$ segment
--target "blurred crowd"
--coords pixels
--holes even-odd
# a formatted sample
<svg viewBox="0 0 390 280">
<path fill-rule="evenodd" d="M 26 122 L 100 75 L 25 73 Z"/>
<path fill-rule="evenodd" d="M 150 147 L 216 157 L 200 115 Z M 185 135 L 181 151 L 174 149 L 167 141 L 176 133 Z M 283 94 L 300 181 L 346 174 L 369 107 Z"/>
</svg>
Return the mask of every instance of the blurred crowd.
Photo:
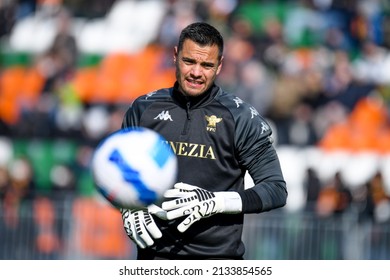
<svg viewBox="0 0 390 280">
<path fill-rule="evenodd" d="M 94 19 L 104 17 L 117 1 L 28 0 L 2 0 L 0 4 L 0 35 L 2 46 L 6 46 L 14 29 L 23 18 L 36 14 L 54 19 L 57 31 L 49 48 L 41 52 L 30 54 L 24 66 L 6 65 L 10 58 L 3 54 L 0 66 L 0 134 L 2 151 L 0 169 L 0 195 L 5 204 L 36 194 L 37 190 L 46 195 L 48 189 L 55 190 L 57 194 L 80 192 L 86 194 L 92 193 L 91 182 L 88 178 L 88 165 L 93 149 L 102 137 L 119 128 L 125 111 L 134 98 L 157 87 L 169 87 L 174 79 L 172 55 L 180 30 L 189 23 L 195 21 L 207 21 L 213 24 L 223 33 L 225 40 L 223 67 L 216 83 L 250 103 L 269 120 L 275 132 L 275 146 L 288 145 L 302 147 L 314 146 L 325 149 L 348 149 L 354 152 L 368 150 L 383 154 L 390 153 L 390 3 L 385 0 L 287 0 L 283 1 L 227 0 L 165 0 L 166 8 L 156 35 L 143 49 L 131 54 L 115 53 L 87 54 L 80 49 L 77 36 L 71 27 L 76 18 Z M 307 207 L 323 216 L 342 212 L 352 204 L 361 209 L 362 216 L 383 221 L 390 219 L 389 194 L 379 171 L 356 192 L 344 185 L 338 174 L 330 182 L 321 182 L 314 170 L 309 169 L 306 176 Z M 33 162 L 27 155 L 36 154 L 44 149 L 55 164 L 43 171 L 38 154 Z M 76 145 L 66 157 L 64 149 L 63 140 Z M 46 181 L 35 174 L 37 167 L 43 173 L 49 173 Z M 380 215 L 375 214 L 375 206 L 384 208 Z M 14 158 L 11 165 L 6 161 L 10 158 Z M 63 161 L 54 161 L 56 155 Z M 14 154 L 9 155 L 9 149 L 13 149 Z"/>
</svg>

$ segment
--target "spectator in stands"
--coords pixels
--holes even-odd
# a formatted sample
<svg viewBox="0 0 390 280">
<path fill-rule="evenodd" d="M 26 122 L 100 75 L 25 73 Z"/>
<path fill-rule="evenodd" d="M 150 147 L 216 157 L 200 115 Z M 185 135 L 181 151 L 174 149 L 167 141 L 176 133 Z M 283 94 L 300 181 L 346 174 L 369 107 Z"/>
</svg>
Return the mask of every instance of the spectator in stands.
<svg viewBox="0 0 390 280">
<path fill-rule="evenodd" d="M 9 186 L 6 190 L 4 197 L 4 202 L 2 212 L 4 210 L 5 224 L 10 227 L 17 227 L 19 222 L 19 214 L 20 206 L 24 200 L 30 199 L 34 197 L 35 185 L 35 179 L 34 175 L 33 168 L 29 159 L 22 157 L 12 161 L 8 170 L 9 174 Z"/>
<path fill-rule="evenodd" d="M 319 193 L 318 198 L 316 204 L 316 208 L 317 214 L 321 217 L 330 217 L 336 214 L 340 214 L 348 210 L 351 205 L 352 201 L 352 193 L 344 183 L 342 180 L 340 172 L 336 172 L 333 179 L 328 183 L 323 186 Z"/>
<path fill-rule="evenodd" d="M 53 93 L 60 86 L 70 79 L 77 66 L 78 50 L 75 37 L 72 30 L 72 16 L 69 11 L 65 9 L 61 9 L 57 17 L 57 32 L 52 44 L 50 47 L 37 61 L 38 66 L 45 77 L 46 83 L 44 90 L 44 92 Z"/>
<path fill-rule="evenodd" d="M 371 180 L 367 183 L 367 187 L 368 191 L 367 196 L 368 205 L 372 204 L 372 209 L 369 213 L 371 214 L 374 221 L 378 223 L 382 223 L 390 221 L 390 195 L 387 193 L 383 178 L 381 171 L 378 171 Z"/>
<path fill-rule="evenodd" d="M 9 188 L 10 180 L 8 170 L 6 167 L 7 166 L 0 165 L 0 201 L 3 201 L 4 198 L 8 188 Z"/>
<path fill-rule="evenodd" d="M 0 39 L 1 37 L 9 35 L 15 23 L 16 19 L 16 13 L 17 5 L 11 1 L 0 1 Z"/>
<path fill-rule="evenodd" d="M 181 30 L 190 23 L 201 19 L 198 16 L 195 12 L 195 5 L 194 1 L 181 1 L 170 1 L 168 10 L 164 18 L 163 18 L 157 38 L 158 42 L 165 47 L 170 50 L 175 46 L 176 42 Z"/>
<path fill-rule="evenodd" d="M 353 73 L 355 78 L 359 81 L 364 83 L 385 84 L 390 84 L 390 51 L 384 47 L 381 46 L 369 39 L 363 42 L 361 55 L 354 61 L 353 66 Z"/>
<path fill-rule="evenodd" d="M 306 199 L 305 206 L 306 210 L 310 211 L 314 211 L 315 210 L 315 206 L 319 196 L 321 189 L 321 182 L 319 178 L 317 173 L 314 168 L 308 168 L 306 171 L 304 186 L 306 194 Z"/>
</svg>

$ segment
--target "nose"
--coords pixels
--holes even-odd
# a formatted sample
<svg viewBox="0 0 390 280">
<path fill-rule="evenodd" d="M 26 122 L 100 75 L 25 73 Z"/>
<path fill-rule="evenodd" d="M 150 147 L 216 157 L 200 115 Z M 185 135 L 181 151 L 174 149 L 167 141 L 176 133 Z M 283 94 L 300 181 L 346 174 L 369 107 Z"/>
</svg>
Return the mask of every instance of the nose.
<svg viewBox="0 0 390 280">
<path fill-rule="evenodd" d="M 190 74 L 194 77 L 201 77 L 202 72 L 202 68 L 201 65 L 197 64 L 194 64 L 191 69 Z"/>
</svg>

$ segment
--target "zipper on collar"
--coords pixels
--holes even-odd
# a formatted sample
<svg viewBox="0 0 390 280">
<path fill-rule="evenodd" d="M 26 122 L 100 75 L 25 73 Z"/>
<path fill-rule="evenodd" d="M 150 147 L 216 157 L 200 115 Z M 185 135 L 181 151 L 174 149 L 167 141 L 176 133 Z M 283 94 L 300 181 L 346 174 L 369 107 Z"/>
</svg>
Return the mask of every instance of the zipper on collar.
<svg viewBox="0 0 390 280">
<path fill-rule="evenodd" d="M 191 120 L 190 111 L 190 105 L 191 105 L 189 101 L 186 103 L 186 108 L 187 120 Z"/>
<path fill-rule="evenodd" d="M 190 107 L 191 103 L 188 101 L 187 100 L 186 107 L 186 113 L 187 117 L 185 121 L 183 129 L 181 135 L 186 135 L 188 132 L 190 124 L 191 118 L 190 111 Z"/>
</svg>

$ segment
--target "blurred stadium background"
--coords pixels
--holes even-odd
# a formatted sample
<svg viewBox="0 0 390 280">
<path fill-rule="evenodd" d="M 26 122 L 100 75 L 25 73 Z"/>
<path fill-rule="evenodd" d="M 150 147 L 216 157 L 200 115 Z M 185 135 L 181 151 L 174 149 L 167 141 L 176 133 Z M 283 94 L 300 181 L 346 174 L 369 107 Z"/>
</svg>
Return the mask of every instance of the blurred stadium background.
<svg viewBox="0 0 390 280">
<path fill-rule="evenodd" d="M 286 207 L 272 212 L 248 216 L 244 234 L 248 259 L 390 259 L 390 251 L 390 3 L 386 0 L 304 0 L 300 1 L 178 0 L 101 0 L 95 1 L 77 0 L 0 0 L 0 259 L 133 259 L 136 250 L 125 235 L 119 214 L 95 193 L 89 169 L 90 157 L 97 142 L 107 134 L 119 128 L 124 112 L 134 98 L 157 88 L 170 86 L 174 78 L 172 51 L 181 29 L 189 23 L 198 20 L 208 21 L 220 29 L 225 37 L 226 45 L 224 67 L 217 83 L 253 104 L 271 123 L 275 132 L 275 143 L 288 185 L 289 195 Z"/>
</svg>

